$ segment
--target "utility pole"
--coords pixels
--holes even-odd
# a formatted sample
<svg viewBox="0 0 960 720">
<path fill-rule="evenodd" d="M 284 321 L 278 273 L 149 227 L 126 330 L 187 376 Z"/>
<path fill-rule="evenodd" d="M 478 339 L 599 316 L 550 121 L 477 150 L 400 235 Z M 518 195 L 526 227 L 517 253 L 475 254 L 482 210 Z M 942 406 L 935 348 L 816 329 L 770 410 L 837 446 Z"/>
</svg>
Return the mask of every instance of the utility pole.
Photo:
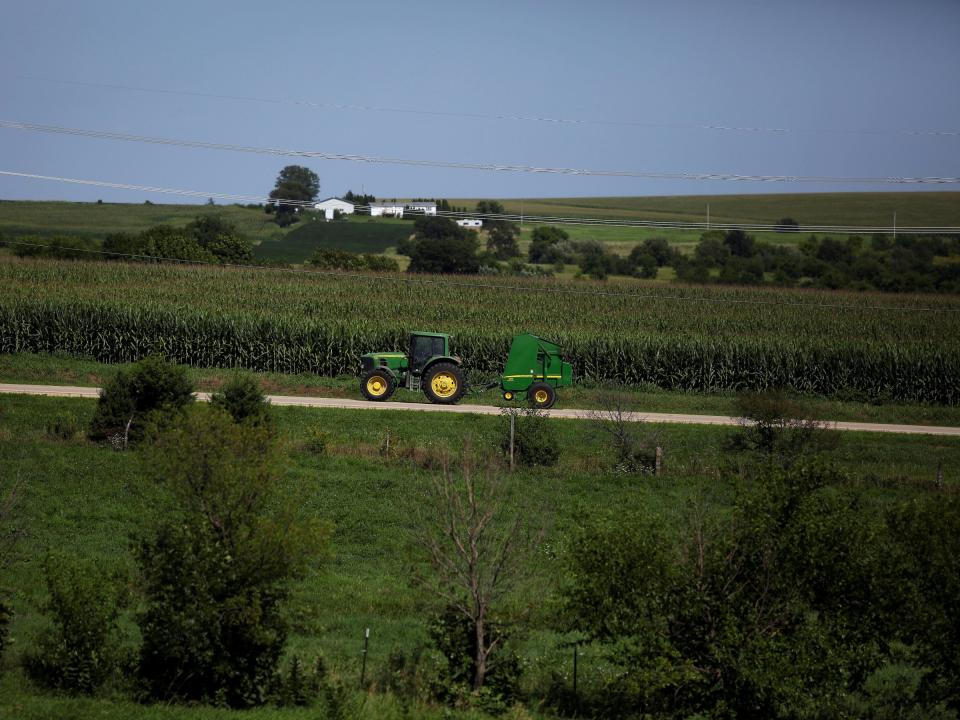
<svg viewBox="0 0 960 720">
<path fill-rule="evenodd" d="M 898 212 L 894 211 L 893 216 L 893 237 L 894 241 L 896 240 L 897 226 L 897 213 Z"/>
<path fill-rule="evenodd" d="M 711 229 L 710 228 L 710 206 L 708 202 L 707 207 L 707 230 Z"/>
</svg>

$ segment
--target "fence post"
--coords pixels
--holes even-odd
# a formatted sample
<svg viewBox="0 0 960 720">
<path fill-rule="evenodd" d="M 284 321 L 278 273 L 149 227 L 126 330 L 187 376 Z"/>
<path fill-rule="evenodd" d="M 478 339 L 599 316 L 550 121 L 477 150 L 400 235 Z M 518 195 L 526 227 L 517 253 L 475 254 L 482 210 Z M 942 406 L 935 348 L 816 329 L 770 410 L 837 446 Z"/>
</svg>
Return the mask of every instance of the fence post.
<svg viewBox="0 0 960 720">
<path fill-rule="evenodd" d="M 362 665 L 360 681 L 360 687 L 363 688 L 365 681 L 365 672 L 367 663 L 368 645 L 369 641 L 370 629 L 366 628 L 364 639 L 364 642 L 362 654 Z"/>
<path fill-rule="evenodd" d="M 655 463 L 654 474 L 658 476 L 661 474 L 662 464 L 662 448 L 657 445 L 655 453 Z"/>
<path fill-rule="evenodd" d="M 939 490 L 943 488 L 943 473 L 942 460 L 938 461 L 936 479 L 936 486 Z"/>
<path fill-rule="evenodd" d="M 516 417 L 514 413 L 510 412 L 510 440 L 509 444 L 510 464 L 510 471 L 514 472 L 514 449 L 515 427 L 515 421 Z"/>
<path fill-rule="evenodd" d="M 574 642 L 573 649 L 573 693 L 575 701 L 578 699 L 578 644 Z"/>
</svg>

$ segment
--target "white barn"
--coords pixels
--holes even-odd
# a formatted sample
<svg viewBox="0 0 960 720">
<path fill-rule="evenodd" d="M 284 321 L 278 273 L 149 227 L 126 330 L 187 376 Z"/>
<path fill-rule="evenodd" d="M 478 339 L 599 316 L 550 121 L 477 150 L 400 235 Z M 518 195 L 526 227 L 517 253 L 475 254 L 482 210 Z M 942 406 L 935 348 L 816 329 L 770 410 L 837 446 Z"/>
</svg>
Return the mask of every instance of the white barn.
<svg viewBox="0 0 960 720">
<path fill-rule="evenodd" d="M 370 216 L 382 216 L 391 215 L 397 217 L 403 217 L 405 204 L 398 202 L 372 202 L 370 205 Z"/>
<path fill-rule="evenodd" d="M 351 203 L 345 201 L 334 197 L 332 197 L 316 203 L 313 206 L 315 210 L 323 211 L 326 219 L 331 220 L 334 216 L 334 211 L 339 211 L 343 214 L 353 214 L 355 211 L 355 206 Z"/>
<path fill-rule="evenodd" d="M 429 201 L 412 201 L 405 204 L 405 210 L 420 212 L 427 215 L 437 215 L 437 206 L 435 202 Z"/>
</svg>

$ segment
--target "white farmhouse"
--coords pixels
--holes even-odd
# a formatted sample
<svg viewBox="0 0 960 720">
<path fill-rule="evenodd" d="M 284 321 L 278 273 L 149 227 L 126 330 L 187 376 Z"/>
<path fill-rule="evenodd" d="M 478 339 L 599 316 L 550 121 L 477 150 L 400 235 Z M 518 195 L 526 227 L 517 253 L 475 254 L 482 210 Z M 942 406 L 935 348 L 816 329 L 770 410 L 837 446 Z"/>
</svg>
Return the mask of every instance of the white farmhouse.
<svg viewBox="0 0 960 720">
<path fill-rule="evenodd" d="M 469 228 L 481 228 L 483 224 L 482 219 L 461 219 L 456 221 L 456 224 L 462 227 Z"/>
<path fill-rule="evenodd" d="M 372 202 L 370 205 L 370 216 L 384 216 L 389 215 L 397 217 L 403 217 L 405 204 L 400 202 Z"/>
<path fill-rule="evenodd" d="M 437 215 L 437 206 L 435 202 L 427 201 L 412 201 L 405 204 L 405 210 L 421 213 L 427 215 Z"/>
<path fill-rule="evenodd" d="M 323 211 L 326 220 L 332 220 L 334 217 L 334 212 L 339 210 L 341 214 L 353 214 L 355 211 L 355 206 L 351 203 L 345 201 L 334 197 L 332 197 L 316 203 L 313 206 L 315 210 Z"/>
</svg>

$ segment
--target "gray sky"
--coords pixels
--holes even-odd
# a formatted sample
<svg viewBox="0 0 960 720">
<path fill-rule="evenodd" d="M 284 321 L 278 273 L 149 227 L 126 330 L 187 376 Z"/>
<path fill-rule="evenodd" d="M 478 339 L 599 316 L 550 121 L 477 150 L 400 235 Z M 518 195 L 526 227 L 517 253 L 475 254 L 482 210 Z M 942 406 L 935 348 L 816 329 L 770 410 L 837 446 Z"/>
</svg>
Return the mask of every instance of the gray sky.
<svg viewBox="0 0 960 720">
<path fill-rule="evenodd" d="M 960 135 L 909 134 L 913 131 L 960 132 L 960 3 L 956 0 L 762 0 L 627 2 L 343 2 L 73 1 L 6 2 L 0 32 L 0 120 L 217 143 L 442 161 L 635 171 L 676 171 L 831 177 L 960 176 Z M 381 197 L 515 197 L 686 194 L 906 189 L 902 186 L 823 183 L 790 184 L 564 176 L 307 160 L 36 133 L 0 127 L 0 170 L 244 195 L 267 194 L 283 164 L 306 164 L 321 176 L 323 196 L 364 189 Z M 175 202 L 153 195 L 0 176 L 0 198 Z M 318 107 L 297 101 L 380 109 Z M 758 130 L 707 129 L 703 126 L 762 128 Z M 500 119 L 495 116 L 539 117 L 553 120 Z"/>
</svg>

